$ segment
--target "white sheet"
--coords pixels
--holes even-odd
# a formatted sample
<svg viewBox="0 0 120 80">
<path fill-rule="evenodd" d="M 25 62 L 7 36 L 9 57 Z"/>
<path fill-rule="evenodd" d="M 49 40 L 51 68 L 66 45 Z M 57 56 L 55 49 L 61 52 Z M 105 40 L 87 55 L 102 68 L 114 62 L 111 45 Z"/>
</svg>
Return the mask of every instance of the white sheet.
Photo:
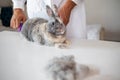
<svg viewBox="0 0 120 80">
<path fill-rule="evenodd" d="M 119 71 L 120 65 L 120 43 L 118 42 L 99 41 L 94 41 L 82 40 L 76 39 L 72 40 L 72 44 L 70 48 L 68 49 L 59 49 L 52 47 L 41 46 L 27 41 L 23 39 L 18 32 L 14 32 L 4 31 L 2 32 L 0 32 L 0 80 L 46 80 L 47 78 L 45 75 L 44 71 L 44 67 L 48 61 L 50 59 L 54 57 L 54 56 L 69 55 L 74 55 L 77 62 L 81 64 L 92 65 L 94 65 L 98 67 L 101 75 L 112 75 L 112 76 L 120 78 L 119 73 L 120 75 L 120 69 Z"/>
</svg>

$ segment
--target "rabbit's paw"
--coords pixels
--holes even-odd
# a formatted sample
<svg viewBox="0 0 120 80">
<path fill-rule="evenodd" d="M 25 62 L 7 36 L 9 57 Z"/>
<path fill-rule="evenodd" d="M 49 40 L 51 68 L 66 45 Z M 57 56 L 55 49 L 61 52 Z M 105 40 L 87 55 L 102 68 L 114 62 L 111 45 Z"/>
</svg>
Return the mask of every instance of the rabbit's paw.
<svg viewBox="0 0 120 80">
<path fill-rule="evenodd" d="M 65 42 L 64 43 L 68 46 L 70 46 L 71 42 L 70 40 L 65 40 Z"/>
<path fill-rule="evenodd" d="M 55 47 L 62 49 L 68 48 L 68 45 L 64 44 L 60 44 L 62 43 L 58 44 L 55 44 Z"/>
</svg>

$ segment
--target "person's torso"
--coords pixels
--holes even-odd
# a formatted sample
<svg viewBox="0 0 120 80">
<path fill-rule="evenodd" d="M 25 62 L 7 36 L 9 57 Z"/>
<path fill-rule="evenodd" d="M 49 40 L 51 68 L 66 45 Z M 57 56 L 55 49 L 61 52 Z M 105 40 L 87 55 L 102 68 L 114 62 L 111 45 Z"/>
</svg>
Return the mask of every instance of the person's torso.
<svg viewBox="0 0 120 80">
<path fill-rule="evenodd" d="M 49 18 L 46 12 L 46 5 L 49 5 L 50 7 L 54 4 L 56 4 L 59 8 L 60 6 L 65 0 L 27 0 L 27 8 L 28 16 L 29 18 L 33 18 L 38 17 L 48 19 Z"/>
</svg>

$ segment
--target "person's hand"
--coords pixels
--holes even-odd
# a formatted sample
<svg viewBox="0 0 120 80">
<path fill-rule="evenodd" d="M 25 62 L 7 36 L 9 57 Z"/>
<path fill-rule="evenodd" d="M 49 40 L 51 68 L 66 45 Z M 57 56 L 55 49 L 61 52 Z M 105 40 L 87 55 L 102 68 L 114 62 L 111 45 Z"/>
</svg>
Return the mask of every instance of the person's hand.
<svg viewBox="0 0 120 80">
<path fill-rule="evenodd" d="M 59 9 L 58 14 L 62 20 L 65 25 L 67 25 L 69 21 L 70 15 L 72 10 L 76 4 L 71 0 L 67 0 L 63 6 Z"/>
<path fill-rule="evenodd" d="M 26 21 L 26 17 L 22 9 L 14 9 L 12 18 L 11 19 L 10 26 L 15 29 L 18 28 L 21 22 L 24 23 Z"/>
</svg>

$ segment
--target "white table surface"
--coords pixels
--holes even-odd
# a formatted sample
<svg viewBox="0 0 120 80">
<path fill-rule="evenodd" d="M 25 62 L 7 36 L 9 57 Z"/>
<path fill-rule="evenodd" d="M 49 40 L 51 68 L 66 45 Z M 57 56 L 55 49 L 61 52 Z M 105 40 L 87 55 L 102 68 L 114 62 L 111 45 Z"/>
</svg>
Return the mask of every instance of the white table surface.
<svg viewBox="0 0 120 80">
<path fill-rule="evenodd" d="M 79 40 L 78 39 L 72 40 L 72 42 L 71 47 L 68 49 L 59 49 L 52 47 L 41 46 L 27 41 L 17 32 L 3 31 L 4 32 L 0 32 L 0 80 L 39 80 L 43 79 L 42 80 L 46 79 L 44 73 L 43 69 L 46 64 L 49 60 L 50 59 L 56 56 L 67 55 L 74 55 L 75 57 L 76 62 L 81 63 L 79 64 L 93 65 L 97 67 L 100 71 L 100 74 L 103 75 L 112 75 L 112 76 L 120 78 L 120 43 L 118 42 L 101 41 L 97 41 Z"/>
</svg>

